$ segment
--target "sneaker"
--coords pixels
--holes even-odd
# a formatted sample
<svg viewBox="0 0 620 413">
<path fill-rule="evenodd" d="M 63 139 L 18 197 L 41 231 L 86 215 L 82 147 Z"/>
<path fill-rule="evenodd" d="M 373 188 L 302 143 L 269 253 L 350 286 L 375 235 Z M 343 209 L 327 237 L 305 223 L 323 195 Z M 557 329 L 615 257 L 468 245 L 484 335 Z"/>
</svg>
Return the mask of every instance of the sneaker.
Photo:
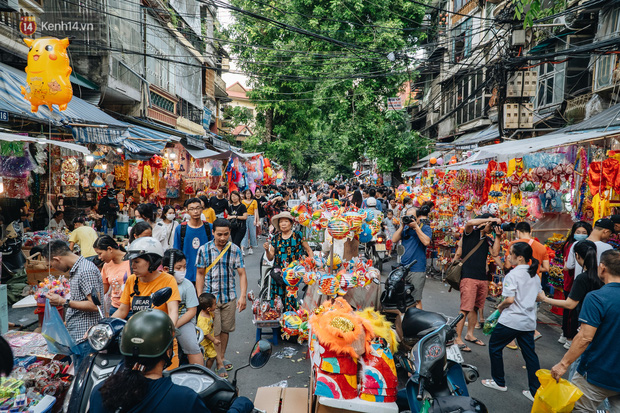
<svg viewBox="0 0 620 413">
<path fill-rule="evenodd" d="M 534 398 L 529 390 L 523 390 L 522 393 L 526 398 L 532 402 L 534 402 Z"/>
<path fill-rule="evenodd" d="M 564 343 L 563 347 L 568 350 L 568 348 L 569 350 L 572 344 L 572 340 L 566 340 L 565 345 Z"/>
<path fill-rule="evenodd" d="M 558 340 L 558 343 L 563 344 L 565 344 L 567 341 L 566 337 L 562 334 Z"/>
<path fill-rule="evenodd" d="M 242 248 L 242 255 L 245 256 L 246 254 L 244 250 Z"/>
<path fill-rule="evenodd" d="M 500 386 L 492 379 L 488 379 L 486 380 L 482 380 L 481 382 L 483 386 L 504 392 L 507 391 L 507 387 L 505 386 Z"/>
<path fill-rule="evenodd" d="M 251 248 L 248 249 L 248 254 L 251 255 L 253 255 L 253 249 Z"/>
</svg>

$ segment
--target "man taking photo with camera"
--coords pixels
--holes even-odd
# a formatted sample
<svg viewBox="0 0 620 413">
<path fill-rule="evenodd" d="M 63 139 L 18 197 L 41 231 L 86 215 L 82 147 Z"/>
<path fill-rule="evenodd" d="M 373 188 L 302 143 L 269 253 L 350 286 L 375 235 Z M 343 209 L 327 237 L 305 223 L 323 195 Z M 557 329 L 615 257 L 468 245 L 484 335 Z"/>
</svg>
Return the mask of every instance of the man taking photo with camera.
<svg viewBox="0 0 620 413">
<path fill-rule="evenodd" d="M 405 251 L 401 258 L 401 264 L 407 265 L 416 260 L 418 261 L 411 267 L 407 276 L 407 280 L 414 288 L 412 295 L 416 302 L 416 307 L 422 310 L 422 302 L 423 290 L 426 278 L 426 248 L 431 243 L 432 231 L 427 217 L 430 212 L 430 206 L 424 205 L 416 211 L 413 209 L 409 210 L 407 214 L 403 216 L 401 224 L 394 234 L 392 240 L 394 244 L 401 240 Z"/>
<path fill-rule="evenodd" d="M 483 308 L 488 294 L 489 282 L 487 274 L 487 256 L 489 252 L 493 258 L 498 257 L 500 250 L 500 240 L 502 231 L 500 226 L 501 220 L 489 214 L 484 214 L 467 222 L 464 228 L 463 236 L 453 260 L 457 261 L 473 252 L 462 266 L 460 286 L 460 296 L 461 300 L 460 311 L 466 316 L 457 325 L 456 329 L 457 335 L 455 342 L 463 352 L 471 352 L 471 349 L 464 344 L 462 336 L 465 319 L 469 322 L 465 340 L 480 346 L 486 345 L 473 334 L 476 323 L 478 309 Z M 495 231 L 494 239 L 490 238 Z"/>
</svg>

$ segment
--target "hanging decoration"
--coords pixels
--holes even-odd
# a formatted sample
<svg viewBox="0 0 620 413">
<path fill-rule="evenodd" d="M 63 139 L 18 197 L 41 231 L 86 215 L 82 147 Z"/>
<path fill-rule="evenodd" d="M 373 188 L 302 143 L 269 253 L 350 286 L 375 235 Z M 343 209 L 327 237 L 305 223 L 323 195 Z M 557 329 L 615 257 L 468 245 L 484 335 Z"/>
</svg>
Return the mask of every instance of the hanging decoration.
<svg viewBox="0 0 620 413">
<path fill-rule="evenodd" d="M 28 64 L 25 70 L 27 74 L 27 86 L 21 88 L 21 92 L 25 99 L 31 103 L 31 111 L 36 114 L 40 105 L 47 105 L 50 111 L 54 110 L 52 105 L 57 105 L 60 111 L 65 111 L 73 95 L 69 77 L 72 71 L 66 49 L 69 44 L 69 38 L 61 39 L 45 37 L 33 40 L 25 37 L 24 41 L 30 49 L 27 60 Z"/>
</svg>

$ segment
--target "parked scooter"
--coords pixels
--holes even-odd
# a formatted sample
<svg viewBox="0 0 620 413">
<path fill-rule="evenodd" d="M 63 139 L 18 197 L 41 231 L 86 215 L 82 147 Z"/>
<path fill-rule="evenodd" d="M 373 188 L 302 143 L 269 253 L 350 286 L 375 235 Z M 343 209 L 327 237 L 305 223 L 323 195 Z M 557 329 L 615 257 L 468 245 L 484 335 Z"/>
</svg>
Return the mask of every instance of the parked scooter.
<svg viewBox="0 0 620 413">
<path fill-rule="evenodd" d="M 383 269 L 383 264 L 386 259 L 389 258 L 386 245 L 387 240 L 386 235 L 382 230 L 374 236 L 372 240 L 364 244 L 364 256 L 368 259 L 373 261 L 373 265 L 380 271 L 384 270 Z"/>
<path fill-rule="evenodd" d="M 2 255 L 2 272 L 1 283 L 4 284 L 13 277 L 23 271 L 27 259 L 22 251 L 22 229 L 19 221 L 14 221 L 6 227 L 6 238 L 0 242 L 0 252 Z"/>
<path fill-rule="evenodd" d="M 120 335 L 126 323 L 125 319 L 111 318 L 103 318 L 87 332 L 87 336 L 89 343 L 96 352 L 91 354 L 82 362 L 68 391 L 63 406 L 63 412 L 79 413 L 88 411 L 89 399 L 93 388 L 112 374 L 125 358 L 120 352 Z M 152 308 L 160 306 L 167 302 L 172 294 L 172 290 L 169 286 L 154 292 L 151 296 Z M 100 316 L 104 317 L 101 308 L 101 301 L 95 289 L 91 295 L 94 304 L 98 307 Z"/>
<path fill-rule="evenodd" d="M 408 355 L 399 354 L 395 356 L 399 364 L 407 369 L 411 376 L 406 385 L 406 393 L 410 411 L 414 413 L 422 412 L 429 413 L 467 412 L 486 413 L 487 409 L 483 403 L 469 396 L 467 384 L 476 381 L 479 375 L 476 367 L 465 364 L 459 348 L 454 342 L 456 335 L 454 328 L 463 317 L 462 313 L 450 322 L 442 315 L 413 308 L 409 308 L 402 321 L 403 339 L 404 345 L 414 345 Z"/>
</svg>

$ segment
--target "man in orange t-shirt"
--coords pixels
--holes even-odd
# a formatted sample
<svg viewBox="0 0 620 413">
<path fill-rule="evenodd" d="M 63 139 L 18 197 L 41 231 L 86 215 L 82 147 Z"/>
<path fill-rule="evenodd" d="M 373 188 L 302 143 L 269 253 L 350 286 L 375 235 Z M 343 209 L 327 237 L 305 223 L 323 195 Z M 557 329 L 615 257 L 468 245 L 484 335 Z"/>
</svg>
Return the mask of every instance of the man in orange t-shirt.
<svg viewBox="0 0 620 413">
<path fill-rule="evenodd" d="M 531 236 L 531 227 L 529 223 L 525 222 L 518 222 L 515 227 L 515 234 L 517 239 L 513 241 L 509 244 L 506 258 L 504 266 L 505 269 L 511 269 L 512 267 L 508 258 L 510 251 L 512 245 L 518 242 L 523 242 L 528 243 L 531 247 L 533 252 L 532 257 L 539 261 L 538 274 L 542 278 L 542 273 L 550 271 L 550 260 L 547 248 L 542 244 Z M 519 349 L 513 339 L 513 341 L 507 347 L 514 350 Z M 538 340 L 542 336 L 541 333 L 536 330 L 534 336 L 534 340 Z"/>
<path fill-rule="evenodd" d="M 517 242 L 524 242 L 529 244 L 533 251 L 533 257 L 539 261 L 538 273 L 539 275 L 544 272 L 548 272 L 550 268 L 550 260 L 547 248 L 531 236 L 531 228 L 529 223 L 525 222 L 518 222 L 515 227 L 515 231 L 516 239 L 510 243 L 505 255 L 508 257 L 510 253 L 510 247 Z M 511 267 L 510 261 L 506 258 L 504 266 L 505 269 L 510 269 Z"/>
</svg>

